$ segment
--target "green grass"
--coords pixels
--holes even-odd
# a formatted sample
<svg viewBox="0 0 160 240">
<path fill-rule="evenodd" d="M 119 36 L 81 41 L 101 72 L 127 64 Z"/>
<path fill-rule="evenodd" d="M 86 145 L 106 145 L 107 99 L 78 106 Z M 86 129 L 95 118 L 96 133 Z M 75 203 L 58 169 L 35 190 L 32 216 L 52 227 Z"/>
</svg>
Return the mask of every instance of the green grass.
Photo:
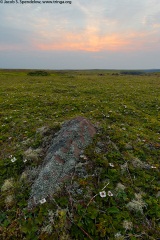
<svg viewBox="0 0 160 240">
<path fill-rule="evenodd" d="M 0 77 L 0 128 L 1 132 L 0 141 L 0 183 L 2 187 L 5 180 L 13 177 L 13 183 L 9 190 L 3 191 L 0 202 L 1 212 L 0 220 L 1 224 L 0 231 L 1 239 L 72 239 L 76 240 L 87 239 L 125 239 L 129 240 L 140 239 L 158 239 L 160 235 L 160 199 L 157 194 L 160 190 L 159 174 L 160 146 L 160 74 L 152 74 L 139 76 L 127 75 L 115 75 L 110 71 L 49 71 L 50 76 L 28 76 L 26 71 L 11 71 L 0 70 Z M 80 193 L 72 196 L 71 192 L 64 186 L 63 190 L 54 196 L 54 201 L 48 201 L 31 211 L 26 209 L 31 183 L 26 181 L 20 181 L 21 174 L 28 168 L 36 167 L 41 163 L 37 161 L 23 162 L 23 154 L 28 147 L 37 148 L 41 145 L 42 138 L 35 131 L 44 125 L 56 130 L 61 123 L 76 116 L 83 116 L 89 118 L 93 124 L 99 124 L 100 129 L 91 146 L 86 149 L 86 154 L 88 161 L 86 168 L 89 177 L 80 179 L 74 176 L 74 181 L 79 185 Z M 105 193 L 109 191 L 114 195 L 101 198 L 99 194 L 106 184 Z M 117 186 L 120 182 L 125 188 L 120 190 Z M 13 196 L 9 204 L 6 200 L 8 196 Z M 10 161 L 13 156 L 17 159 L 14 163 Z M 29 142 L 27 146 L 23 144 L 25 140 Z M 130 205 L 134 202 L 134 209 Z M 102 150 L 98 145 L 103 145 Z"/>
</svg>

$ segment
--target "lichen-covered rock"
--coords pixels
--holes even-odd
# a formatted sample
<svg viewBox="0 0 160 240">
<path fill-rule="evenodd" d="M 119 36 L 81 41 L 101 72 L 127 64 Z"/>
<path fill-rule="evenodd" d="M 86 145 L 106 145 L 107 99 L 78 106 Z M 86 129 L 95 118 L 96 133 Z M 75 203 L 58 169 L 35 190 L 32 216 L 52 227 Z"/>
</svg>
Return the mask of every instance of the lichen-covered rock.
<svg viewBox="0 0 160 240">
<path fill-rule="evenodd" d="M 96 132 L 95 128 L 90 122 L 90 121 L 82 117 L 78 117 L 64 123 L 60 131 L 56 135 L 53 139 L 51 145 L 48 150 L 40 171 L 39 175 L 32 186 L 30 198 L 28 204 L 29 208 L 31 208 L 37 204 L 41 202 L 41 200 L 47 197 L 51 197 L 54 193 L 61 183 L 70 178 L 71 173 L 79 159 L 80 155 L 82 154 L 84 149 L 91 143 L 92 139 Z"/>
</svg>

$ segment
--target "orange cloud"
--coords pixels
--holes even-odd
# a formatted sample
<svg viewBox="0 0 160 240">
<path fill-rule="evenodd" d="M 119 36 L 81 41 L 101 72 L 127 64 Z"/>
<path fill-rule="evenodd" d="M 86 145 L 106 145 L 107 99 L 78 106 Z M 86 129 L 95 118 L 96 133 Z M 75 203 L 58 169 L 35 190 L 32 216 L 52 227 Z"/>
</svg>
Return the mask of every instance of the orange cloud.
<svg viewBox="0 0 160 240">
<path fill-rule="evenodd" d="M 113 34 L 109 36 L 99 36 L 95 34 L 91 34 L 87 33 L 79 34 L 68 33 L 60 37 L 57 42 L 55 41 L 51 42 L 51 41 L 43 43 L 38 43 L 37 42 L 36 47 L 41 50 L 81 50 L 95 52 L 105 50 L 112 50 L 114 51 L 119 50 L 123 48 L 129 44 L 128 40 L 124 39 L 116 34 Z"/>
<path fill-rule="evenodd" d="M 125 33 L 118 33 L 106 34 L 100 35 L 97 30 L 97 29 L 93 27 L 89 29 L 87 29 L 81 33 L 80 33 L 62 32 L 58 34 L 60 36 L 52 36 L 52 34 L 46 38 L 46 34 L 44 37 L 44 40 L 38 41 L 34 43 L 36 48 L 46 51 L 47 50 L 69 50 L 73 51 L 80 50 L 93 52 L 104 51 L 106 50 L 111 51 L 125 51 L 146 50 L 152 48 L 152 50 L 155 46 L 156 38 L 156 34 L 149 32 L 151 33 L 145 32 L 132 32 L 124 34 Z"/>
</svg>

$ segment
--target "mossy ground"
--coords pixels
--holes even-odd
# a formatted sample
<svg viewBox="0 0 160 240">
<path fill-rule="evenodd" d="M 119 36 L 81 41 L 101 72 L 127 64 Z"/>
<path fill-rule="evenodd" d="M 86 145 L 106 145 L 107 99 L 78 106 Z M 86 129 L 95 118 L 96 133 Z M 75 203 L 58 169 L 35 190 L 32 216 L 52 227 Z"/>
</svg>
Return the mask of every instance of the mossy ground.
<svg viewBox="0 0 160 240">
<path fill-rule="evenodd" d="M 0 233 L 1 239 L 75 239 L 79 240 L 84 239 L 159 239 L 160 233 L 160 182 L 159 178 L 160 144 L 160 74 L 154 74 L 137 76 L 129 75 L 120 75 L 107 71 L 50 71 L 50 76 L 28 76 L 26 71 L 10 71 L 0 70 L 0 78 L 1 94 L 0 99 L 1 103 L 0 114 L 1 118 L 0 127 L 1 132 L 0 141 L 0 170 L 1 176 L 0 183 L 2 187 L 0 204 L 1 210 L 0 223 L 1 221 Z M 23 154 L 27 147 L 37 148 L 41 145 L 42 137 L 36 133 L 37 128 L 45 126 L 57 130 L 62 122 L 77 116 L 83 116 L 89 118 L 93 124 L 98 124 L 100 129 L 91 146 L 86 149 L 84 161 L 89 177 L 82 178 L 72 177 L 72 184 L 76 184 L 77 192 L 65 185 L 62 191 L 56 194 L 53 199 L 29 211 L 26 207 L 32 181 L 20 180 L 21 175 L 26 168 L 35 168 L 41 163 L 42 159 L 24 162 Z M 4 189 L 4 183 L 6 179 L 11 179 L 8 189 Z M 102 198 L 99 194 L 102 190 L 106 192 L 106 197 Z"/>
</svg>

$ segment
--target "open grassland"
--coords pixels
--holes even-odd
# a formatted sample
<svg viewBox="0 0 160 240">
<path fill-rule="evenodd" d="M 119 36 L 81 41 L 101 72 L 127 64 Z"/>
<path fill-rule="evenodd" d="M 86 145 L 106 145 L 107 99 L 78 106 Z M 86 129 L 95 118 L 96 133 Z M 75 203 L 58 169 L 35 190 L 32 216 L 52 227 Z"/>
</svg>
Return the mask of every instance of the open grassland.
<svg viewBox="0 0 160 240">
<path fill-rule="evenodd" d="M 141 239 L 159 239 L 160 233 L 160 155 L 160 73 L 139 76 L 115 74 L 108 71 L 51 71 L 49 76 L 28 76 L 26 71 L 10 71 L 0 70 L 0 77 L 0 172 L 1 195 L 0 204 L 1 211 L 0 220 L 1 224 L 0 231 L 1 239 L 58 239 L 63 240 L 72 239 L 76 240 L 93 239 L 124 239 L 128 240 Z M 80 179 L 73 176 L 72 180 L 78 185 L 79 190 L 77 194 L 72 195 L 72 192 L 65 188 L 54 196 L 53 201 L 48 201 L 32 210 L 28 211 L 26 207 L 32 180 L 31 176 L 27 179 L 22 176 L 26 169 L 30 169 L 30 174 L 34 174 L 32 170 L 37 168 L 43 159 L 24 161 L 24 153 L 28 148 L 37 149 L 42 143 L 42 136 L 37 133 L 37 129 L 46 126 L 55 131 L 60 128 L 61 123 L 76 116 L 83 116 L 89 118 L 91 122 L 99 126 L 99 131 L 92 145 L 86 150 L 84 159 L 87 159 L 86 170 L 89 176 Z M 103 192 L 104 197 L 99 196 L 99 192 Z"/>
</svg>

